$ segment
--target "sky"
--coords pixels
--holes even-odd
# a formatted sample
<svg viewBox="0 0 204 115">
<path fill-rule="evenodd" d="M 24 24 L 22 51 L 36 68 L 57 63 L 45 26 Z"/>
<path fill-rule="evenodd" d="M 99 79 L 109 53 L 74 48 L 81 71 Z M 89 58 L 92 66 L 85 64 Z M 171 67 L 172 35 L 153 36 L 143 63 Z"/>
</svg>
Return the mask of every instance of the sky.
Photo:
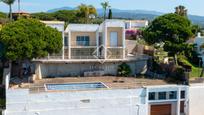
<svg viewBox="0 0 204 115">
<path fill-rule="evenodd" d="M 146 10 L 157 11 L 165 13 L 174 12 L 174 8 L 179 5 L 183 5 L 188 9 L 188 13 L 190 14 L 204 16 L 204 0 L 109 0 L 109 2 L 112 8 L 115 8 L 129 10 Z M 54 8 L 67 7 L 75 7 L 81 4 L 81 3 L 88 4 L 95 6 L 97 8 L 101 8 L 101 7 L 100 3 L 104 1 L 105 0 L 21 0 L 21 10 L 28 12 L 40 12 L 49 10 Z M 8 6 L 2 3 L 0 3 L 0 11 L 7 12 L 8 12 Z M 16 3 L 12 6 L 14 11 L 18 10 L 17 9 L 17 3 Z"/>
</svg>

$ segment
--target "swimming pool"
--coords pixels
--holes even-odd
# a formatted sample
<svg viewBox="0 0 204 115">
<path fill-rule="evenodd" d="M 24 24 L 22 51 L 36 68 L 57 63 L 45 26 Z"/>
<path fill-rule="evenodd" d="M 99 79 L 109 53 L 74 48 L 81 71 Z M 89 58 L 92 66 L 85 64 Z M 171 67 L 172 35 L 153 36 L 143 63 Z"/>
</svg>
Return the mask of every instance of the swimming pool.
<svg viewBox="0 0 204 115">
<path fill-rule="evenodd" d="M 45 87 L 47 91 L 58 91 L 73 90 L 90 90 L 97 89 L 108 88 L 106 85 L 100 82 L 96 82 L 98 83 L 76 83 L 60 84 L 45 84 Z"/>
</svg>

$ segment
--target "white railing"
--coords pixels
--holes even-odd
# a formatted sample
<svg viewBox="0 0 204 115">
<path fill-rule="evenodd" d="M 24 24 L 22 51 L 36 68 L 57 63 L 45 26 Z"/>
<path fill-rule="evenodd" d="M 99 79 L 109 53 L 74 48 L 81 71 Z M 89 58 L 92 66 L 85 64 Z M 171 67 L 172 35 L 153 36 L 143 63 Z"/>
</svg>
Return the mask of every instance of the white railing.
<svg viewBox="0 0 204 115">
<path fill-rule="evenodd" d="M 97 46 L 97 45 L 96 41 L 71 41 L 71 46 L 79 46 L 83 47 L 92 46 Z"/>
<path fill-rule="evenodd" d="M 123 57 L 122 53 L 121 55 L 110 55 L 106 57 L 109 59 L 122 59 Z"/>
<path fill-rule="evenodd" d="M 71 59 L 97 59 L 97 57 L 93 56 L 71 56 Z"/>
<path fill-rule="evenodd" d="M 62 56 L 48 56 L 48 59 L 63 59 Z"/>
</svg>

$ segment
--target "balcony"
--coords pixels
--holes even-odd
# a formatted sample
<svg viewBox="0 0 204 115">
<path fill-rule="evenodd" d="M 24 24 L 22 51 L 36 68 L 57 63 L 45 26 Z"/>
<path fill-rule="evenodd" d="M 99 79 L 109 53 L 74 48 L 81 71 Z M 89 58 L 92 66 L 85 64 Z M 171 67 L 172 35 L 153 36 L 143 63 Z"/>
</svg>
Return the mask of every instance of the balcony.
<svg viewBox="0 0 204 115">
<path fill-rule="evenodd" d="M 97 53 L 97 48 L 71 48 L 71 59 L 96 59 Z"/>
<path fill-rule="evenodd" d="M 96 47 L 97 47 L 97 45 L 96 41 L 71 41 L 71 47 L 74 48 L 72 47 L 77 48 L 91 47 L 89 48 L 93 47 L 91 48 Z"/>
<path fill-rule="evenodd" d="M 122 59 L 123 57 L 123 48 L 107 48 L 107 58 L 110 59 Z"/>
</svg>

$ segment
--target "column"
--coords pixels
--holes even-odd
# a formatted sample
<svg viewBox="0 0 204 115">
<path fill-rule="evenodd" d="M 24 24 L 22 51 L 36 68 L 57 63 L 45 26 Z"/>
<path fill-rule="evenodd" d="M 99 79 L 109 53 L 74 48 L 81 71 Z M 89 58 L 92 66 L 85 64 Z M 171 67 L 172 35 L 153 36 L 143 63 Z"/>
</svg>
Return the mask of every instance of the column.
<svg viewBox="0 0 204 115">
<path fill-rule="evenodd" d="M 177 114 L 175 115 L 180 115 L 180 102 L 181 100 L 180 99 L 181 91 L 180 87 L 178 87 L 177 94 Z"/>
<path fill-rule="evenodd" d="M 62 50 L 62 58 L 64 61 L 64 35 L 65 33 L 63 29 L 62 34 L 63 39 L 62 42 L 63 45 Z"/>
<path fill-rule="evenodd" d="M 99 28 L 96 32 L 96 39 L 97 51 L 97 57 L 99 57 Z"/>
<path fill-rule="evenodd" d="M 68 34 L 68 51 L 69 55 L 68 58 L 71 59 L 71 31 L 69 31 Z"/>
<path fill-rule="evenodd" d="M 123 37 L 122 35 L 123 39 L 122 37 L 123 41 L 123 59 L 127 58 L 126 57 L 126 47 L 125 38 L 126 40 L 125 33 L 125 27 L 123 27 Z"/>
<path fill-rule="evenodd" d="M 104 37 L 104 50 L 105 48 L 104 53 L 104 58 L 107 59 L 107 29 L 106 22 L 104 22 L 104 28 L 105 30 L 104 35 L 103 39 Z"/>
<path fill-rule="evenodd" d="M 38 62 L 36 65 L 35 75 L 36 73 L 36 79 L 38 80 L 42 79 L 41 68 L 40 62 L 39 64 Z"/>
</svg>

